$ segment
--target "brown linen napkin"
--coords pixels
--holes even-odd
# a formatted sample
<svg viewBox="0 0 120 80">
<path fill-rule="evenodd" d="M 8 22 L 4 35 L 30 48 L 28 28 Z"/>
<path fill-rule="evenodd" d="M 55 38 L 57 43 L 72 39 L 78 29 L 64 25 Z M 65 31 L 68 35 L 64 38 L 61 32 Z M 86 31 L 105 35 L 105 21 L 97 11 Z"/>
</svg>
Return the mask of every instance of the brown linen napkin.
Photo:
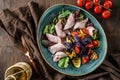
<svg viewBox="0 0 120 80">
<path fill-rule="evenodd" d="M 38 76 L 32 78 L 31 80 L 120 80 L 120 55 L 119 51 L 116 52 L 112 54 L 108 55 L 108 56 L 101 66 L 93 72 L 87 75 L 83 76 L 80 77 L 80 76 L 77 77 L 69 76 L 59 73 L 50 68 L 47 64 L 43 59 L 38 48 L 36 37 L 37 27 L 38 29 L 38 24 L 40 17 L 43 12 L 43 9 L 38 4 L 34 2 L 29 2 L 27 6 L 18 8 L 18 9 L 12 11 L 8 9 L 3 10 L 0 14 L 0 25 L 9 35 L 14 43 L 15 47 L 16 47 L 24 52 L 24 46 L 23 46 L 21 38 L 24 37 L 24 38 L 27 43 L 26 42 L 28 48 L 27 48 L 30 53 L 31 56 L 34 60 L 39 71 L 39 72 Z M 36 74 L 33 74 L 33 76 L 36 75 Z"/>
</svg>

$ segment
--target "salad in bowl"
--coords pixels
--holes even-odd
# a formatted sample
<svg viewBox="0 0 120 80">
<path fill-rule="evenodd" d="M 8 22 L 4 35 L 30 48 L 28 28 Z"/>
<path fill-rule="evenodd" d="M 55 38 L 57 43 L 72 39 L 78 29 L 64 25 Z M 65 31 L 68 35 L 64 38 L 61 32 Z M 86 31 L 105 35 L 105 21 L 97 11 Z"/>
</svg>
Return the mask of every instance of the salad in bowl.
<svg viewBox="0 0 120 80">
<path fill-rule="evenodd" d="M 69 75 L 77 76 L 80 75 L 84 75 L 89 73 L 96 69 L 102 62 L 106 56 L 107 44 L 106 38 L 103 30 L 101 26 L 98 22 L 91 14 L 84 10 L 75 6 L 67 5 L 57 5 L 52 7 L 51 7 L 45 12 L 40 20 L 39 24 L 38 33 L 38 42 L 39 48 L 43 57 L 48 64 L 54 69 L 62 73 Z"/>
</svg>

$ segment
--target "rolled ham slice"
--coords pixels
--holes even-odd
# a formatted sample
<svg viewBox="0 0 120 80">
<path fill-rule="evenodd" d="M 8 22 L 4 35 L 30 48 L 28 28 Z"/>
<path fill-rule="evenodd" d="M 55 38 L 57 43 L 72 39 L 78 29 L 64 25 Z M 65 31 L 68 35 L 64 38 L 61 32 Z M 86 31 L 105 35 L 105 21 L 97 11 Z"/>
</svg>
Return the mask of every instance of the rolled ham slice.
<svg viewBox="0 0 120 80">
<path fill-rule="evenodd" d="M 65 37 L 65 32 L 62 31 L 62 27 L 61 20 L 62 22 L 61 18 L 55 26 L 55 30 L 57 34 L 57 36 L 62 37 L 62 38 Z"/>
<path fill-rule="evenodd" d="M 46 37 L 47 37 L 49 41 L 56 43 L 61 43 L 61 38 L 57 36 L 47 33 L 46 32 Z"/>
<path fill-rule="evenodd" d="M 57 52 L 61 50 L 66 49 L 66 48 L 63 44 L 59 43 L 54 45 L 49 47 L 50 52 L 53 54 L 55 54 Z"/>
<path fill-rule="evenodd" d="M 53 61 L 56 62 L 60 60 L 62 58 L 67 56 L 64 52 L 58 51 L 60 52 L 56 52 L 53 58 Z"/>
<path fill-rule="evenodd" d="M 87 21 L 88 23 L 88 18 L 85 19 L 81 21 L 77 22 L 76 22 L 73 30 L 80 28 L 85 28 Z"/>
<path fill-rule="evenodd" d="M 72 27 L 73 25 L 74 27 L 75 21 L 75 15 L 71 13 L 68 18 L 64 28 L 64 30 L 66 30 Z"/>
<path fill-rule="evenodd" d="M 93 26 L 88 26 L 87 28 L 90 36 L 93 36 L 93 31 L 96 30 Z"/>
</svg>

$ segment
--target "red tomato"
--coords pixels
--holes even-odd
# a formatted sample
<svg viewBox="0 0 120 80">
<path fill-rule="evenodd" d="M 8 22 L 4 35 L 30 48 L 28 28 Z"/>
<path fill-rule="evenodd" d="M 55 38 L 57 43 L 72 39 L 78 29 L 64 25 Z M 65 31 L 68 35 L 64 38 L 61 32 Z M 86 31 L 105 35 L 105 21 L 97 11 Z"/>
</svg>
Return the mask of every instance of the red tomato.
<svg viewBox="0 0 120 80">
<path fill-rule="evenodd" d="M 80 52 L 80 48 L 77 46 L 74 47 L 75 49 L 76 54 L 79 54 Z"/>
<path fill-rule="evenodd" d="M 85 2 L 90 2 L 90 0 L 85 0 Z"/>
<path fill-rule="evenodd" d="M 97 40 L 93 40 L 92 43 L 94 46 L 99 46 L 99 41 Z"/>
<path fill-rule="evenodd" d="M 81 7 L 84 6 L 85 2 L 85 0 L 77 0 L 77 6 Z"/>
<path fill-rule="evenodd" d="M 110 17 L 111 16 L 111 12 L 108 10 L 104 10 L 102 13 L 102 18 L 106 19 Z"/>
<path fill-rule="evenodd" d="M 87 44 L 86 46 L 90 48 L 93 48 L 95 46 L 92 44 Z"/>
<path fill-rule="evenodd" d="M 104 2 L 103 5 L 104 7 L 108 9 L 108 8 L 112 8 L 112 1 L 109 0 L 108 2 L 108 0 Z"/>
<path fill-rule="evenodd" d="M 100 4 L 100 0 L 92 0 L 95 6 L 101 5 Z"/>
<path fill-rule="evenodd" d="M 102 6 L 95 6 L 94 11 L 94 13 L 99 14 L 102 12 Z"/>
<path fill-rule="evenodd" d="M 82 57 L 82 64 L 86 64 L 89 60 L 89 57 L 87 55 L 86 57 Z"/>
<path fill-rule="evenodd" d="M 85 7 L 87 9 L 92 9 L 93 7 L 93 3 L 91 2 L 86 2 Z"/>
</svg>

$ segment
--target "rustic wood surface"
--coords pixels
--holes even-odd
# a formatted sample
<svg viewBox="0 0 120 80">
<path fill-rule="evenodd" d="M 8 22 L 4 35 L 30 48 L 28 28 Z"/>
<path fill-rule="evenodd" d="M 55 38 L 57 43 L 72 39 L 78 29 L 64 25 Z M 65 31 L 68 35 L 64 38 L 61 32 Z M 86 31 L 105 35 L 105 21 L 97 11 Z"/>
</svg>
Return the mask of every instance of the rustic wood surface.
<svg viewBox="0 0 120 80">
<path fill-rule="evenodd" d="M 94 14 L 92 11 L 89 11 L 90 13 L 94 15 L 101 24 L 106 34 L 108 42 L 108 53 L 110 53 L 116 51 L 120 51 L 120 41 L 119 43 L 120 39 L 120 4 L 119 6 L 120 0 L 113 0 L 113 2 L 112 15 L 110 19 L 105 20 L 100 17 L 100 14 L 99 16 Z M 13 43 L 12 43 L 10 38 L 6 36 L 8 36 L 8 35 L 1 27 L 0 29 L 0 80 L 3 80 L 4 74 L 4 73 L 6 69 L 7 68 L 17 62 L 21 61 L 25 61 L 29 62 L 26 56 L 23 55 L 21 51 L 14 47 Z M 13 9 L 15 9 L 21 6 L 22 6 L 26 5 L 29 1 L 33 1 L 32 0 L 4 0 L 0 0 L 0 11 L 6 8 Z M 71 4 L 76 5 L 75 0 L 33 0 L 34 1 L 39 3 L 43 8 L 44 10 L 53 5 L 58 3 L 58 4 L 62 3 L 63 4 Z M 12 53 L 15 52 L 17 51 L 17 53 L 15 54 Z M 6 52 L 7 53 L 2 53 L 2 51 Z"/>
</svg>

